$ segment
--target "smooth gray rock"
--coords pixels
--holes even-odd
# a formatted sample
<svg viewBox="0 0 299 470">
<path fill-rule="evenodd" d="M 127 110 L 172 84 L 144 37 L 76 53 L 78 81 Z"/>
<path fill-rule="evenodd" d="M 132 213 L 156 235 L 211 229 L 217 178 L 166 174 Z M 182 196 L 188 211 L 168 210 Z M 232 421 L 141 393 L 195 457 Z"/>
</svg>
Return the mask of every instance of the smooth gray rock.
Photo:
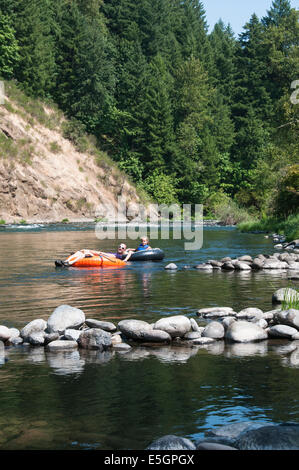
<svg viewBox="0 0 299 470">
<path fill-rule="evenodd" d="M 235 322 L 236 320 L 236 318 L 232 316 L 227 316 L 229 317 L 225 317 L 221 319 L 221 321 L 223 325 L 225 330 L 227 330 L 231 323 Z"/>
<path fill-rule="evenodd" d="M 18 329 L 14 328 L 9 328 L 10 334 L 10 338 L 8 339 L 16 338 L 20 336 L 20 331 Z"/>
<path fill-rule="evenodd" d="M 230 316 L 234 315 L 235 313 L 231 307 L 212 307 L 210 308 L 206 308 L 200 309 L 197 311 L 197 315 L 201 317 L 201 316 L 205 318 L 214 318 Z"/>
<path fill-rule="evenodd" d="M 260 327 L 264 329 L 268 328 L 268 323 L 265 319 L 261 318 L 262 319 L 255 318 L 257 319 L 253 319 L 253 322 L 257 324 Z"/>
<path fill-rule="evenodd" d="M 268 336 L 266 331 L 257 325 L 253 323 L 245 321 L 240 320 L 233 323 L 229 326 L 224 337 L 228 340 L 234 342 L 238 342 L 242 343 L 260 341 L 268 338 Z"/>
<path fill-rule="evenodd" d="M 24 340 L 19 336 L 17 337 L 11 337 L 6 344 L 13 346 L 17 346 L 23 344 Z"/>
<path fill-rule="evenodd" d="M 292 339 L 295 334 L 298 333 L 298 330 L 290 326 L 286 325 L 274 325 L 268 329 L 268 333 L 269 337 L 276 338 L 283 338 Z"/>
<path fill-rule="evenodd" d="M 192 331 L 190 332 L 186 334 L 185 333 L 184 339 L 188 340 L 192 340 L 197 339 L 201 337 L 201 332 L 199 331 Z"/>
<path fill-rule="evenodd" d="M 47 343 L 46 349 L 50 351 L 72 350 L 73 350 L 78 348 L 78 344 L 76 341 L 62 340 L 55 340 L 57 341 L 53 341 L 48 344 Z"/>
<path fill-rule="evenodd" d="M 47 326 L 47 322 L 45 320 L 41 319 L 36 319 L 27 324 L 20 332 L 20 336 L 27 342 L 27 339 L 34 333 L 40 332 L 44 332 Z"/>
<path fill-rule="evenodd" d="M 241 450 L 299 450 L 299 425 L 297 424 L 287 423 L 282 425 L 268 425 L 254 430 L 250 430 L 241 434 L 235 443 L 236 447 Z"/>
<path fill-rule="evenodd" d="M 147 447 L 146 446 L 146 450 L 196 450 L 196 448 L 194 444 L 188 439 L 180 437 L 178 437 L 174 435 L 167 435 L 154 441 Z"/>
<path fill-rule="evenodd" d="M 220 263 L 230 262 L 232 260 L 231 257 L 225 257 L 220 260 L 222 262 Z"/>
<path fill-rule="evenodd" d="M 198 324 L 194 318 L 190 318 L 191 328 L 193 332 L 199 332 L 200 330 L 200 328 Z"/>
<path fill-rule="evenodd" d="M 211 264 L 205 263 L 204 263 L 197 265 L 195 268 L 198 270 L 202 270 L 211 271 L 213 270 L 213 266 Z"/>
<path fill-rule="evenodd" d="M 233 447 L 218 443 L 214 442 L 202 441 L 197 444 L 196 449 L 198 450 L 217 451 L 237 451 L 238 449 Z"/>
<path fill-rule="evenodd" d="M 253 260 L 253 258 L 249 255 L 245 255 L 238 257 L 238 260 L 242 262 L 242 261 L 247 262 L 245 261 L 249 262 L 252 262 Z"/>
<path fill-rule="evenodd" d="M 259 258 L 255 258 L 253 261 L 252 266 L 251 264 L 252 269 L 254 269 L 258 270 L 263 268 L 264 263 L 264 259 Z"/>
<path fill-rule="evenodd" d="M 0 325 L 0 339 L 1 341 L 5 342 L 10 339 L 11 334 L 10 329 L 7 327 L 3 325 Z"/>
<path fill-rule="evenodd" d="M 229 261 L 225 262 L 222 265 L 222 270 L 226 270 L 228 271 L 235 270 L 235 268 L 234 264 L 233 264 Z"/>
<path fill-rule="evenodd" d="M 113 349 L 118 352 L 127 352 L 131 350 L 132 348 L 131 346 L 126 343 L 122 343 L 113 344 Z"/>
<path fill-rule="evenodd" d="M 155 329 L 150 330 L 144 331 L 142 340 L 143 342 L 158 343 L 167 343 L 171 342 L 172 338 L 168 332 L 161 330 Z"/>
<path fill-rule="evenodd" d="M 202 337 L 212 338 L 213 339 L 223 339 L 225 334 L 225 330 L 223 324 L 219 322 L 215 321 L 211 321 L 205 328 L 202 333 Z"/>
<path fill-rule="evenodd" d="M 193 340 L 193 344 L 198 345 L 207 345 L 215 342 L 216 340 L 216 339 L 208 337 L 200 337 L 200 338 Z"/>
<path fill-rule="evenodd" d="M 223 263 L 219 261 L 215 260 L 209 260 L 208 263 L 214 268 L 221 268 Z"/>
<path fill-rule="evenodd" d="M 294 289 L 287 287 L 286 288 L 282 288 L 278 290 L 273 294 L 272 298 L 272 302 L 275 303 L 281 303 L 284 301 L 290 302 L 288 301 L 294 300 L 299 301 L 299 293 Z"/>
<path fill-rule="evenodd" d="M 77 308 L 66 305 L 61 305 L 55 309 L 49 318 L 47 324 L 47 328 L 49 333 L 57 332 L 61 334 L 67 329 L 78 329 L 84 324 L 85 320 L 85 315 L 83 311 Z"/>
<path fill-rule="evenodd" d="M 287 319 L 288 325 L 289 325 L 299 330 L 299 310 L 295 309 L 289 309 L 287 312 L 286 321 Z"/>
<path fill-rule="evenodd" d="M 118 327 L 122 334 L 123 333 L 128 339 L 139 340 L 143 340 L 145 331 L 151 331 L 153 328 L 150 324 L 141 320 L 129 319 L 127 320 L 122 320 L 118 323 Z"/>
<path fill-rule="evenodd" d="M 256 318 L 261 319 L 263 316 L 263 312 L 261 309 L 252 307 L 247 308 L 243 309 L 236 315 L 237 319 L 251 319 Z"/>
<path fill-rule="evenodd" d="M 60 336 L 58 332 L 54 333 L 45 334 L 44 339 L 45 345 L 49 344 L 50 342 L 58 340 Z"/>
<path fill-rule="evenodd" d="M 64 333 L 64 338 L 65 340 L 78 341 L 79 338 L 82 332 L 83 331 L 72 329 L 66 329 Z"/>
<path fill-rule="evenodd" d="M 263 269 L 270 270 L 274 269 L 275 270 L 286 269 L 288 268 L 288 264 L 286 262 L 275 260 L 269 259 L 264 262 Z"/>
<path fill-rule="evenodd" d="M 190 319 L 183 315 L 176 315 L 178 316 L 165 317 L 157 321 L 154 326 L 154 329 L 161 330 L 166 332 L 172 337 L 182 337 L 191 330 L 191 324 Z"/>
<path fill-rule="evenodd" d="M 112 322 L 96 320 L 94 319 L 86 319 L 85 322 L 86 325 L 91 328 L 99 328 L 103 330 L 107 331 L 111 333 L 116 331 L 117 329 L 117 328 Z"/>
<path fill-rule="evenodd" d="M 250 265 L 246 263 L 241 261 L 237 261 L 234 265 L 236 270 L 245 271 L 251 271 L 252 269 Z"/>
<path fill-rule="evenodd" d="M 37 332 L 32 332 L 26 339 L 31 345 L 36 346 L 43 346 L 45 343 L 45 332 L 43 331 L 35 331 Z"/>
<path fill-rule="evenodd" d="M 80 336 L 78 340 L 78 344 L 84 349 L 98 350 L 103 351 L 111 347 L 112 347 L 112 343 L 111 334 L 105 331 L 98 328 L 86 330 L 80 334 Z"/>
<path fill-rule="evenodd" d="M 122 342 L 121 334 L 117 334 L 115 333 L 111 335 L 111 337 L 112 345 L 115 346 L 117 344 L 121 344 Z"/>
<path fill-rule="evenodd" d="M 169 270 L 177 270 L 178 268 L 176 264 L 174 263 L 168 263 L 170 264 L 166 265 L 164 269 Z"/>
<path fill-rule="evenodd" d="M 229 444 L 233 445 L 233 442 L 244 432 L 250 430 L 257 429 L 266 425 L 266 423 L 262 422 L 249 422 L 239 422 L 226 425 L 215 428 L 207 431 L 205 435 L 217 438 L 227 439 Z"/>
<path fill-rule="evenodd" d="M 299 330 L 299 310 L 295 309 L 288 309 L 290 310 L 276 311 L 278 312 L 274 314 L 274 322 L 277 324 L 284 324 L 290 326 Z"/>
</svg>

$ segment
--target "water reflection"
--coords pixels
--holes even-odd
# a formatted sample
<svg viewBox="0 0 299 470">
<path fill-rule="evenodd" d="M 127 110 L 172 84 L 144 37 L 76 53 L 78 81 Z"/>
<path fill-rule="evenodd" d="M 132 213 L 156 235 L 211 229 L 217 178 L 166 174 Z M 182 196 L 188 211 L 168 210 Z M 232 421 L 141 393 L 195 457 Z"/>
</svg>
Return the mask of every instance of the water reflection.
<svg viewBox="0 0 299 470">
<path fill-rule="evenodd" d="M 268 353 L 268 341 L 261 341 L 263 342 L 251 343 L 235 343 L 227 345 L 225 351 L 225 356 L 229 358 L 238 357 L 243 357 L 258 356 L 256 355 L 263 356 Z"/>
<path fill-rule="evenodd" d="M 85 361 L 77 350 L 75 351 L 58 351 L 54 353 L 48 352 L 47 351 L 46 358 L 49 366 L 54 370 L 55 374 L 60 375 L 80 374 L 84 371 Z"/>
</svg>

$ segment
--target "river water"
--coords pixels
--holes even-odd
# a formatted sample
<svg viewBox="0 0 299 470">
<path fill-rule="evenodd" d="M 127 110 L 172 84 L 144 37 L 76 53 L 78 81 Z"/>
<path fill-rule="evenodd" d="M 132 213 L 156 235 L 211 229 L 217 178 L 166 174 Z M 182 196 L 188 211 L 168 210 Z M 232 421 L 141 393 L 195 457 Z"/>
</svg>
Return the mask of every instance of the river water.
<svg viewBox="0 0 299 470">
<path fill-rule="evenodd" d="M 6 360 L 0 366 L 0 449 L 43 449 L 48 450 L 73 449 L 134 450 L 143 449 L 152 441 L 169 433 L 197 441 L 207 431 L 221 425 L 244 421 L 262 421 L 266 423 L 299 422 L 299 406 L 298 397 L 299 371 L 289 359 L 288 341 L 272 340 L 250 345 L 225 345 L 221 342 L 209 346 L 192 348 L 167 346 L 150 348 L 136 347 L 126 354 L 88 351 L 50 353 L 41 348 L 14 347 L 6 350 Z M 215 306 L 228 306 L 239 312 L 244 307 L 258 307 L 265 311 L 272 309 L 271 297 L 275 290 L 288 285 L 287 277 L 271 273 L 202 272 L 191 268 L 202 261 L 246 254 L 273 253 L 273 242 L 260 234 L 242 234 L 232 227 L 205 227 L 203 248 L 196 251 L 184 251 L 184 240 L 154 240 L 150 245 L 162 247 L 166 256 L 162 262 L 148 263 L 132 263 L 121 269 L 56 269 L 54 259 L 63 259 L 76 249 L 87 248 L 114 251 L 119 241 L 96 239 L 93 225 L 76 225 L 0 227 L 0 325 L 19 328 L 35 318 L 47 319 L 57 305 L 66 304 L 82 309 L 88 318 L 117 322 L 123 319 L 134 318 L 152 322 L 164 316 L 184 314 L 198 319 L 195 312 L 200 308 Z M 163 266 L 174 261 L 180 269 L 175 272 L 166 271 Z M 134 247 L 137 241 L 121 240 Z M 190 265 L 191 269 L 183 269 L 183 265 Z"/>
</svg>

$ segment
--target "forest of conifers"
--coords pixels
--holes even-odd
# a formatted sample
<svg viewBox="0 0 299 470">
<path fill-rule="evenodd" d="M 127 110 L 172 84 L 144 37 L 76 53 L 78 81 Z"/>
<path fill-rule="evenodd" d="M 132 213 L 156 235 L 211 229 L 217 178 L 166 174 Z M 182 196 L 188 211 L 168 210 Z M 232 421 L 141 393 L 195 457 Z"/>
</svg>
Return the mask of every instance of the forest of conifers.
<svg viewBox="0 0 299 470">
<path fill-rule="evenodd" d="M 254 215 L 259 214 L 286 216 L 298 212 L 299 146 L 299 91 L 293 81 L 299 80 L 299 12 L 292 8 L 288 0 L 276 0 L 262 19 L 253 13 L 238 36 L 221 20 L 209 31 L 202 3 L 198 0 L 0 0 L 0 77 L 5 80 L 15 80 L 28 95 L 54 101 L 74 123 L 74 132 L 87 132 L 97 137 L 99 147 L 107 152 L 130 177 L 158 202 L 203 203 L 207 214 L 225 201 Z"/>
</svg>

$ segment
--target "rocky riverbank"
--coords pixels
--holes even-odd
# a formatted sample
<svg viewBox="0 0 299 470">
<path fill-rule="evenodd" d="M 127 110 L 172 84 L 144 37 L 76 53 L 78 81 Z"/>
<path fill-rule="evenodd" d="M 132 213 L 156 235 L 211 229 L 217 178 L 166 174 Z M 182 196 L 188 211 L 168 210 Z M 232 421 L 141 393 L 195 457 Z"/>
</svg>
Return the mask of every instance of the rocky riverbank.
<svg viewBox="0 0 299 470">
<path fill-rule="evenodd" d="M 62 305 L 56 308 L 47 320 L 41 319 L 36 319 L 27 324 L 20 330 L 0 324 L 0 349 L 4 355 L 6 346 L 28 345 L 33 346 L 42 346 L 51 351 L 56 351 L 78 349 L 97 350 L 101 352 L 112 349 L 116 351 L 127 352 L 137 345 L 144 345 L 148 346 L 164 344 L 177 346 L 181 345 L 189 347 L 208 344 L 219 341 L 231 343 L 244 343 L 257 342 L 269 339 L 286 339 L 293 342 L 295 349 L 299 348 L 299 311 L 294 308 L 284 310 L 278 305 L 285 301 L 299 302 L 299 294 L 296 290 L 289 288 L 282 288 L 274 293 L 272 301 L 279 307 L 265 313 L 259 308 L 245 308 L 238 312 L 234 311 L 231 307 L 214 307 L 197 310 L 197 318 L 180 315 L 164 317 L 153 323 L 135 319 L 126 319 L 119 321 L 117 325 L 111 322 L 87 318 L 82 310 L 66 305 Z"/>
<path fill-rule="evenodd" d="M 215 307 L 200 309 L 193 316 L 179 315 L 161 318 L 153 323 L 135 319 L 124 319 L 115 324 L 109 321 L 87 318 L 82 310 L 66 305 L 62 305 L 56 308 L 47 320 L 36 319 L 25 325 L 21 330 L 0 325 L 0 364 L 5 365 L 6 359 L 16 347 L 21 348 L 34 362 L 48 360 L 50 366 L 64 374 L 79 373 L 84 370 L 84 364 L 91 362 L 102 364 L 112 359 L 115 354 L 120 354 L 129 361 L 140 360 L 151 355 L 164 362 L 179 362 L 184 363 L 202 348 L 212 354 L 223 355 L 231 360 L 236 356 L 267 355 L 268 349 L 280 355 L 287 367 L 299 367 L 299 309 L 282 310 L 280 303 L 289 296 L 299 298 L 297 291 L 289 289 L 280 289 L 273 294 L 272 301 L 277 305 L 273 310 L 265 312 L 258 308 L 247 308 L 236 312 L 230 307 Z M 271 449 L 276 450 L 299 449 L 299 424 L 287 423 L 282 425 L 254 422 L 246 423 L 242 422 L 214 429 L 207 433 L 204 438 L 196 442 L 177 436 L 164 436 L 150 443 L 146 450 L 262 450 Z"/>
<path fill-rule="evenodd" d="M 246 255 L 235 258 L 225 257 L 219 260 L 212 259 L 194 266 L 195 269 L 211 272 L 214 270 L 231 271 L 256 271 L 265 270 L 269 272 L 278 272 L 276 271 L 286 272 L 291 279 L 295 279 L 299 278 L 299 249 L 294 247 L 298 245 L 290 245 L 289 251 L 279 253 L 275 253 L 272 255 L 264 254 L 260 254 L 253 258 L 252 256 Z M 164 267 L 169 270 L 174 270 L 179 269 L 175 263 L 170 263 Z M 187 265 L 183 269 L 189 269 L 192 267 Z"/>
</svg>

